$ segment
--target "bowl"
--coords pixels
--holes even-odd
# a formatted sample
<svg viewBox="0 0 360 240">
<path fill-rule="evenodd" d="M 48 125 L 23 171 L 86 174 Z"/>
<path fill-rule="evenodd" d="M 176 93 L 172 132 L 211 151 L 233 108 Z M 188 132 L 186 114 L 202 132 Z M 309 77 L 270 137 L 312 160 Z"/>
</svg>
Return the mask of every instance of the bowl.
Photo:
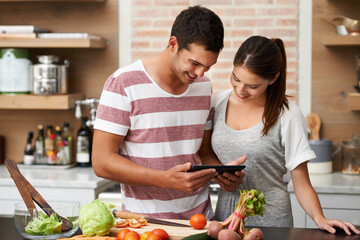
<svg viewBox="0 0 360 240">
<path fill-rule="evenodd" d="M 80 202 L 52 201 L 48 202 L 55 212 L 57 212 L 61 216 L 66 218 L 70 220 L 74 224 L 73 229 L 66 232 L 48 235 L 36 235 L 30 234 L 25 231 L 25 228 L 32 219 L 30 214 L 24 202 L 19 202 L 15 204 L 15 209 L 13 221 L 16 229 L 18 233 L 22 235 L 24 238 L 38 240 L 46 240 L 44 239 L 51 240 L 61 238 L 67 238 L 73 236 L 79 228 L 78 223 L 78 219 L 80 207 Z M 39 215 L 42 211 L 42 213 L 46 214 L 42 209 L 37 206 L 36 205 L 36 209 Z M 35 219 L 37 216 L 35 209 L 31 209 L 32 212 L 35 213 L 33 217 Z"/>
</svg>

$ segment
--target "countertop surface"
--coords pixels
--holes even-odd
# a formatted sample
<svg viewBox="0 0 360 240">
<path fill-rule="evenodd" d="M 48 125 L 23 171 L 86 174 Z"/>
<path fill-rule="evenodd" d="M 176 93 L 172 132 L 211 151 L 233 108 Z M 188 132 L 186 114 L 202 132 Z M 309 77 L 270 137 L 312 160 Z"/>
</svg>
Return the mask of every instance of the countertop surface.
<svg viewBox="0 0 360 240">
<path fill-rule="evenodd" d="M 317 193 L 332 193 L 353 194 L 357 195 L 360 194 L 360 175 L 352 175 L 344 174 L 341 172 L 335 172 L 328 174 L 310 174 L 310 178 L 312 185 Z M 288 185 L 288 192 L 294 192 L 292 181 L 290 181 Z"/>
<path fill-rule="evenodd" d="M 333 235 L 327 232 L 317 229 L 293 228 L 285 228 L 265 227 L 261 227 L 264 234 L 264 240 L 330 240 L 360 240 L 360 235 L 355 235 L 347 236 L 344 232 L 339 230 L 335 235 Z M 24 239 L 16 230 L 13 223 L 13 219 L 11 218 L 0 217 L 0 225 L 1 239 L 21 240 Z M 75 235 L 81 234 L 80 229 Z M 166 226 L 164 228 L 166 231 Z"/>
<path fill-rule="evenodd" d="M 39 166 L 32 167 L 30 166 L 24 166 L 18 165 L 20 171 L 27 180 L 35 187 L 62 187 L 67 186 L 73 188 L 86 188 L 95 189 L 100 187 L 105 184 L 107 184 L 112 181 L 106 179 L 100 178 L 96 176 L 92 167 L 87 167 L 83 168 L 79 167 L 68 168 L 68 169 L 53 167 L 44 165 L 43 167 Z M 15 185 L 5 165 L 0 165 L 0 186 L 13 186 Z"/>
</svg>

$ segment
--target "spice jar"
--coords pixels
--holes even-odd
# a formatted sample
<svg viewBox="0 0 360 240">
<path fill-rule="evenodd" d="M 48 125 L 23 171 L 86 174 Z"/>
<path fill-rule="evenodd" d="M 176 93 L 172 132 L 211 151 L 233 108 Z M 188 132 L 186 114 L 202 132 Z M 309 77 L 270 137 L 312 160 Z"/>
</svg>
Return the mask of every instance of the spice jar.
<svg viewBox="0 0 360 240">
<path fill-rule="evenodd" d="M 343 145 L 342 166 L 342 172 L 348 174 L 359 174 L 360 176 L 360 135 L 356 134 L 353 134 L 353 138 L 352 139 L 343 141 Z"/>
</svg>

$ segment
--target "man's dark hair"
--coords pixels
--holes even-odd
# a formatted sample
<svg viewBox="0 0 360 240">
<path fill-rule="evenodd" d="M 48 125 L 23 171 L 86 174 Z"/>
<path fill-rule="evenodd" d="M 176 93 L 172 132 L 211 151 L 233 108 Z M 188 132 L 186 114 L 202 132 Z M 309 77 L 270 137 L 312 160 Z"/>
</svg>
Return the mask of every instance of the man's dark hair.
<svg viewBox="0 0 360 240">
<path fill-rule="evenodd" d="M 188 45 L 194 43 L 205 46 L 206 50 L 214 52 L 219 52 L 223 49 L 224 30 L 222 22 L 220 18 L 212 11 L 206 8 L 197 5 L 184 10 L 177 16 L 175 20 L 171 32 L 171 36 L 176 36 L 179 46 L 179 50 L 184 49 L 182 48 L 188 49 Z"/>
</svg>

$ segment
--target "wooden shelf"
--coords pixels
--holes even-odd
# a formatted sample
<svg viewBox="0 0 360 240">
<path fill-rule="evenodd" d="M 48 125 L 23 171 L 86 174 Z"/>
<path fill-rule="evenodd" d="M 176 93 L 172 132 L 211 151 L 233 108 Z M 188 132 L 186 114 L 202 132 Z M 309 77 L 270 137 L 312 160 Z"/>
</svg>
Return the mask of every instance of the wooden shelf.
<svg viewBox="0 0 360 240">
<path fill-rule="evenodd" d="M 49 2 L 47 3 L 54 2 L 104 2 L 107 0 L 0 0 L 0 2 Z"/>
<path fill-rule="evenodd" d="M 347 105 L 350 110 L 352 110 L 356 111 L 360 110 L 360 93 L 349 93 L 347 100 Z"/>
<path fill-rule="evenodd" d="M 41 95 L 29 95 L 26 94 L 22 95 L 0 95 L 0 109 L 21 109 L 44 110 L 67 110 L 75 107 L 75 101 L 78 100 L 83 99 L 83 95 L 81 94 L 54 95 L 47 96 Z"/>
<path fill-rule="evenodd" d="M 106 44 L 105 39 L 48 39 L 39 38 L 29 39 L 19 39 L 13 38 L 15 39 L 0 39 L 0 48 L 5 47 L 9 47 L 32 48 L 105 48 Z"/>
<path fill-rule="evenodd" d="M 347 35 L 349 36 L 344 36 L 333 34 L 329 34 L 322 37 L 322 43 L 323 45 L 331 47 L 332 46 L 360 46 L 360 36 L 353 36 Z"/>
</svg>

